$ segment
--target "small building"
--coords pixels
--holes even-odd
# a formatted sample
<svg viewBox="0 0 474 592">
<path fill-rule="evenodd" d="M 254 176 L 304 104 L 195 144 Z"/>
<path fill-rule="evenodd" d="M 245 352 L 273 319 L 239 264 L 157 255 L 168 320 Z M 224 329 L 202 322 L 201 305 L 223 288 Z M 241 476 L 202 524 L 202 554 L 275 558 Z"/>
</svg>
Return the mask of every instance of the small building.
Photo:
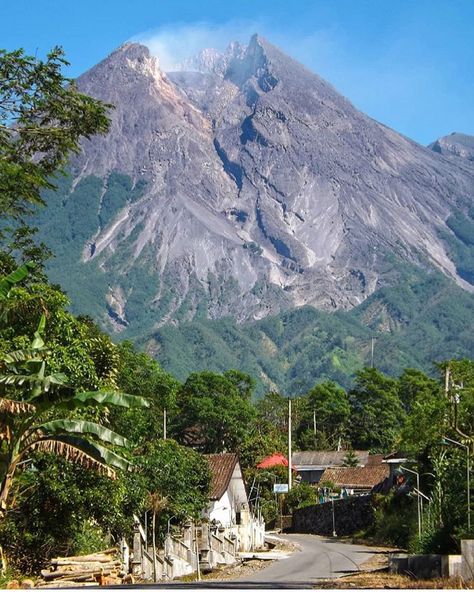
<svg viewBox="0 0 474 592">
<path fill-rule="evenodd" d="M 261 515 L 255 515 L 250 507 L 245 484 L 237 454 L 229 453 L 206 455 L 211 472 L 211 483 L 210 500 L 204 518 L 208 520 L 211 526 L 215 526 L 227 536 L 237 538 L 239 551 L 248 551 L 264 547 L 265 525 Z"/>
<path fill-rule="evenodd" d="M 368 493 L 376 486 L 383 482 L 389 475 L 389 468 L 385 463 L 373 466 L 353 467 L 337 467 L 329 468 L 324 471 L 320 480 L 320 484 L 328 483 L 332 483 L 335 488 L 346 490 L 350 494 L 361 494 Z"/>
<path fill-rule="evenodd" d="M 347 449 L 338 451 L 304 451 L 294 452 L 292 456 L 292 463 L 304 483 L 317 484 L 320 480 L 325 470 L 329 468 L 343 466 L 344 461 L 348 453 Z M 357 457 L 359 466 L 377 465 L 382 463 L 383 455 L 372 455 L 367 451 L 353 451 Z"/>
</svg>

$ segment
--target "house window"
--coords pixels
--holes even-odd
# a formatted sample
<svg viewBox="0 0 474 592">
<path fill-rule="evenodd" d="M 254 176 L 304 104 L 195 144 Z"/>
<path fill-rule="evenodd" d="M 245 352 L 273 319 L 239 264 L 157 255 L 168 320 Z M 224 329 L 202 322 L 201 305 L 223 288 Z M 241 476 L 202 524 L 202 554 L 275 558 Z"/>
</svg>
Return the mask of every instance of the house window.
<svg viewBox="0 0 474 592">
<path fill-rule="evenodd" d="M 236 524 L 239 525 L 241 524 L 241 512 L 239 511 L 240 512 L 236 512 Z"/>
</svg>

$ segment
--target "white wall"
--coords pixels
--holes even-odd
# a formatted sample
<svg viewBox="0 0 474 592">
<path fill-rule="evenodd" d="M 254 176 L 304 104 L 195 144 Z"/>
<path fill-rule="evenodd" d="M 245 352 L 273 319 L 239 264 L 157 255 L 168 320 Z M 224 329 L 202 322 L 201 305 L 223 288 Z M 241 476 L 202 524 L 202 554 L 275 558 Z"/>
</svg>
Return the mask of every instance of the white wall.
<svg viewBox="0 0 474 592">
<path fill-rule="evenodd" d="M 228 489 L 220 499 L 215 501 L 210 502 L 206 512 L 206 516 L 210 522 L 215 521 L 219 523 L 224 527 L 230 526 L 235 520 L 235 509 L 233 506 L 229 489 Z"/>
</svg>

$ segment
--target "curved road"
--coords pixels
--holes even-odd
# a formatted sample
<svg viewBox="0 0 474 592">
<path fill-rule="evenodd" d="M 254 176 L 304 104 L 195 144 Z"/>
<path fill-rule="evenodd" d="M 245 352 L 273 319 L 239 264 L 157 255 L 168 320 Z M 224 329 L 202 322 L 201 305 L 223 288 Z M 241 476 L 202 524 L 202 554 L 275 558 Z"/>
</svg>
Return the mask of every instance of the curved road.
<svg viewBox="0 0 474 592">
<path fill-rule="evenodd" d="M 334 539 L 305 534 L 289 534 L 277 537 L 297 545 L 300 549 L 287 558 L 274 562 L 270 565 L 251 575 L 235 581 L 235 583 L 248 583 L 253 582 L 258 585 L 265 583 L 270 584 L 295 584 L 310 585 L 320 579 L 336 578 L 351 572 L 358 571 L 360 565 L 373 555 L 374 551 L 368 547 L 342 543 Z"/>
<path fill-rule="evenodd" d="M 335 539 L 305 534 L 287 534 L 274 537 L 295 544 L 299 549 L 285 559 L 278 560 L 266 567 L 250 575 L 234 580 L 206 580 L 199 582 L 181 582 L 177 581 L 149 584 L 139 584 L 139 589 L 196 589 L 200 590 L 229 589 L 251 590 L 256 589 L 296 589 L 317 587 L 318 580 L 323 579 L 336 578 L 350 572 L 358 571 L 360 565 L 374 555 L 374 550 L 360 545 L 344 544 Z M 107 588 L 133 589 L 136 585 L 107 586 Z"/>
</svg>

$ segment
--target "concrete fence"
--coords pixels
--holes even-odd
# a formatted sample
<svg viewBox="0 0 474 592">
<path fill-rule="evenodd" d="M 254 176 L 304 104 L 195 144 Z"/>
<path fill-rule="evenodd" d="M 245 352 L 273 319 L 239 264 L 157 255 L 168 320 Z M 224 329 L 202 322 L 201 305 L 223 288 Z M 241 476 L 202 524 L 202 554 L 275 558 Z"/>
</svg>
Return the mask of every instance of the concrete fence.
<svg viewBox="0 0 474 592">
<path fill-rule="evenodd" d="M 238 543 L 236 534 L 225 531 L 221 532 L 216 528 L 205 523 L 198 527 L 191 524 L 184 525 L 180 538 L 169 534 L 165 538 L 163 549 L 159 549 L 155 555 L 149 545 L 147 546 L 145 533 L 138 519 L 135 517 L 131 572 L 137 579 L 148 581 L 156 581 L 171 580 L 177 577 L 197 572 L 198 566 L 203 572 L 212 570 L 217 566 L 235 563 L 238 558 Z"/>
</svg>

